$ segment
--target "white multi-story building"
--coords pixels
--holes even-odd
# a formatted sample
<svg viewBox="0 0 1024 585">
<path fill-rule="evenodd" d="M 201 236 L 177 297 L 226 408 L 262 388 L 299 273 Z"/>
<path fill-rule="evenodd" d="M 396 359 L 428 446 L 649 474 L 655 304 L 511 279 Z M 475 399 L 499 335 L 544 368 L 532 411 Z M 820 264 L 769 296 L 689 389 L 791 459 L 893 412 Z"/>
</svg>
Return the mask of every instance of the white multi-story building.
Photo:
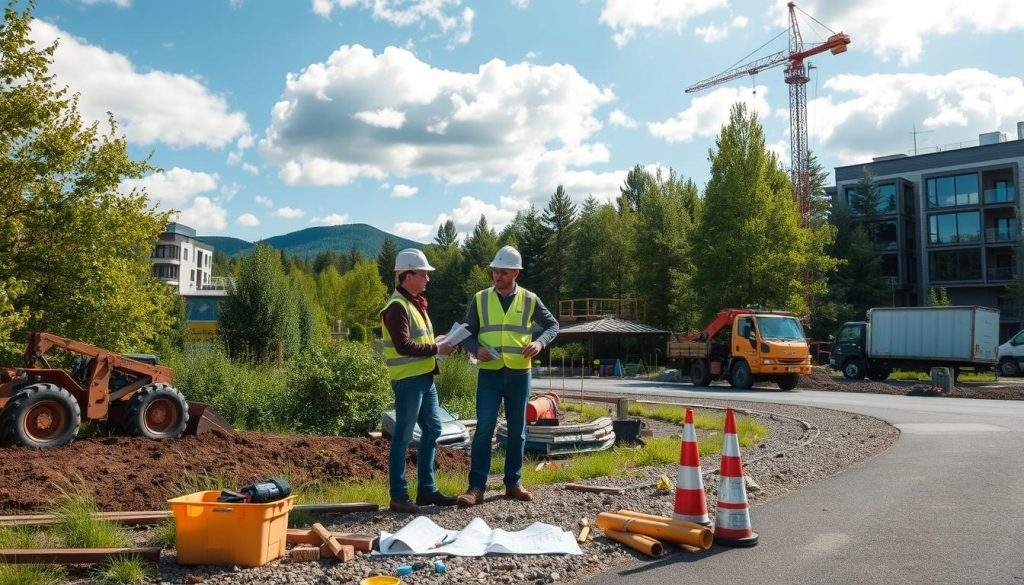
<svg viewBox="0 0 1024 585">
<path fill-rule="evenodd" d="M 151 252 L 152 273 L 155 278 L 170 285 L 186 300 L 190 339 L 196 341 L 216 338 L 217 303 L 227 295 L 225 278 L 212 276 L 214 247 L 197 239 L 195 229 L 176 223 L 170 223 L 165 231 L 160 235 Z"/>
</svg>

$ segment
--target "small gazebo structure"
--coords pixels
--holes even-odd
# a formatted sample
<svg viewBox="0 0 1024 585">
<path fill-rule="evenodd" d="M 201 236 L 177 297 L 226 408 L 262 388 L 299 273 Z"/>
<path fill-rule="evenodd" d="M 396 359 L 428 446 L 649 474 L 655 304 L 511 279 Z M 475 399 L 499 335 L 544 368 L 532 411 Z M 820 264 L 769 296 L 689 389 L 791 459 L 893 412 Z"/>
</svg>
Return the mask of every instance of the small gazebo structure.
<svg viewBox="0 0 1024 585">
<path fill-rule="evenodd" d="M 607 347 L 605 342 L 614 339 L 616 357 L 622 358 L 622 339 L 627 338 L 637 338 L 639 342 L 641 359 L 645 364 L 657 362 L 657 353 L 663 353 L 669 332 L 649 325 L 612 316 L 607 316 L 602 318 L 582 321 L 560 329 L 558 337 L 580 337 L 586 349 L 587 363 L 591 363 L 595 356 L 595 339 Z M 642 360 L 645 355 L 653 357 L 653 359 Z"/>
</svg>

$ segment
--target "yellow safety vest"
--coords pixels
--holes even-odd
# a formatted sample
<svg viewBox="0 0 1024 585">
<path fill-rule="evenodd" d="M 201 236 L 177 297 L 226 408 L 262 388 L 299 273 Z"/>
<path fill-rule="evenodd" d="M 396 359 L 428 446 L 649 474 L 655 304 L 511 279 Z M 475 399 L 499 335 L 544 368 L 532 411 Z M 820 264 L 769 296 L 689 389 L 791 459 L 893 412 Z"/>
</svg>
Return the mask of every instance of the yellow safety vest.
<svg viewBox="0 0 1024 585">
<path fill-rule="evenodd" d="M 507 312 L 503 310 L 498 294 L 493 287 L 477 292 L 475 297 L 480 326 L 477 338 L 480 343 L 498 352 L 502 358 L 479 363 L 482 369 L 498 370 L 504 367 L 523 370 L 531 368 L 531 360 L 521 354 L 522 349 L 532 341 L 531 327 L 533 314 L 537 303 L 536 295 L 520 286 Z"/>
<path fill-rule="evenodd" d="M 383 351 L 391 380 L 400 380 L 431 372 L 435 369 L 437 359 L 433 356 L 428 357 L 406 356 L 398 354 L 387 327 L 385 325 L 382 329 L 383 339 Z M 428 316 L 422 315 L 415 305 L 399 292 L 395 291 L 383 309 L 378 314 L 383 323 L 383 314 L 391 304 L 398 303 L 404 308 L 409 317 L 410 340 L 416 343 L 432 345 L 435 341 L 431 323 Z"/>
</svg>

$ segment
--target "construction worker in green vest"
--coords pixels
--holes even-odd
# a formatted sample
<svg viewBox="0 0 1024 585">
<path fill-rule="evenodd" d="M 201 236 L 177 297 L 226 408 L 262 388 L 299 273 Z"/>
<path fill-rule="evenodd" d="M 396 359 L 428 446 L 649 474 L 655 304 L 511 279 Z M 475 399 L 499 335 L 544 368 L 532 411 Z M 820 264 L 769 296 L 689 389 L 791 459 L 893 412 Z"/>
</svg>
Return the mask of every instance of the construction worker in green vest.
<svg viewBox="0 0 1024 585">
<path fill-rule="evenodd" d="M 395 427 L 389 450 L 389 479 L 390 507 L 393 511 L 416 514 L 425 505 L 454 506 L 457 498 L 443 494 L 436 489 L 434 472 L 436 441 L 441 433 L 438 398 L 434 378 L 438 371 L 435 355 L 449 355 L 455 349 L 443 342 L 444 335 L 435 338 L 427 310 L 427 302 L 423 294 L 430 279 L 428 273 L 434 269 L 419 249 L 405 249 L 398 253 L 395 261 L 396 289 L 380 313 L 382 327 L 384 354 L 395 399 Z M 415 503 L 409 498 L 406 477 L 406 456 L 417 422 L 421 430 L 417 454 L 417 495 Z"/>
<path fill-rule="evenodd" d="M 468 507 L 482 503 L 491 461 L 491 443 L 496 426 L 499 407 L 504 402 L 508 436 L 505 452 L 504 480 L 506 497 L 529 502 L 533 497 L 521 484 L 526 432 L 526 409 L 530 388 L 532 359 L 553 341 L 558 332 L 558 322 L 535 294 L 516 284 L 523 265 L 521 255 L 513 246 L 505 246 L 498 251 L 490 266 L 493 286 L 478 292 L 470 300 L 465 319 L 466 325 L 472 335 L 462 345 L 480 361 L 476 394 L 477 425 L 471 448 L 471 465 L 468 491 L 457 499 L 459 507 Z M 540 327 L 536 339 L 533 333 L 535 324 Z"/>
</svg>

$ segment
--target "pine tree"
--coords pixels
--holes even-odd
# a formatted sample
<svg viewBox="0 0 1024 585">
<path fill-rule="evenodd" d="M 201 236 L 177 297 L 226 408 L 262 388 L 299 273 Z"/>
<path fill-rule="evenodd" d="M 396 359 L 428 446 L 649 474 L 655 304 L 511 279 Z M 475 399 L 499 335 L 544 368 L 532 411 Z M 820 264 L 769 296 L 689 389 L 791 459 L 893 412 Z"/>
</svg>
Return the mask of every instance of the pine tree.
<svg viewBox="0 0 1024 585">
<path fill-rule="evenodd" d="M 378 267 L 380 278 L 385 287 L 389 287 L 393 280 L 395 261 L 399 250 L 394 240 L 389 235 L 383 242 L 379 251 L 376 259 Z"/>
<path fill-rule="evenodd" d="M 453 220 L 449 219 L 439 227 L 435 239 L 435 243 L 446 248 L 456 246 L 458 245 L 458 234 Z"/>
<path fill-rule="evenodd" d="M 487 268 L 499 248 L 497 235 L 489 228 L 485 215 L 481 216 L 473 231 L 463 244 L 462 249 L 464 260 L 463 268 L 467 276 L 474 267 Z"/>
<path fill-rule="evenodd" d="M 502 232 L 499 236 L 499 245 L 513 245 L 522 255 L 523 269 L 518 281 L 524 287 L 541 295 L 544 290 L 543 274 L 545 249 L 549 233 L 541 221 L 540 215 L 532 205 L 529 210 L 517 212 L 513 220 Z"/>
<path fill-rule="evenodd" d="M 552 307 L 558 307 L 566 288 L 570 260 L 569 254 L 575 226 L 576 208 L 563 186 L 559 185 L 550 200 L 541 217 L 541 222 L 548 232 L 544 248 L 542 270 L 540 275 L 543 283 L 542 289 Z"/>
</svg>

